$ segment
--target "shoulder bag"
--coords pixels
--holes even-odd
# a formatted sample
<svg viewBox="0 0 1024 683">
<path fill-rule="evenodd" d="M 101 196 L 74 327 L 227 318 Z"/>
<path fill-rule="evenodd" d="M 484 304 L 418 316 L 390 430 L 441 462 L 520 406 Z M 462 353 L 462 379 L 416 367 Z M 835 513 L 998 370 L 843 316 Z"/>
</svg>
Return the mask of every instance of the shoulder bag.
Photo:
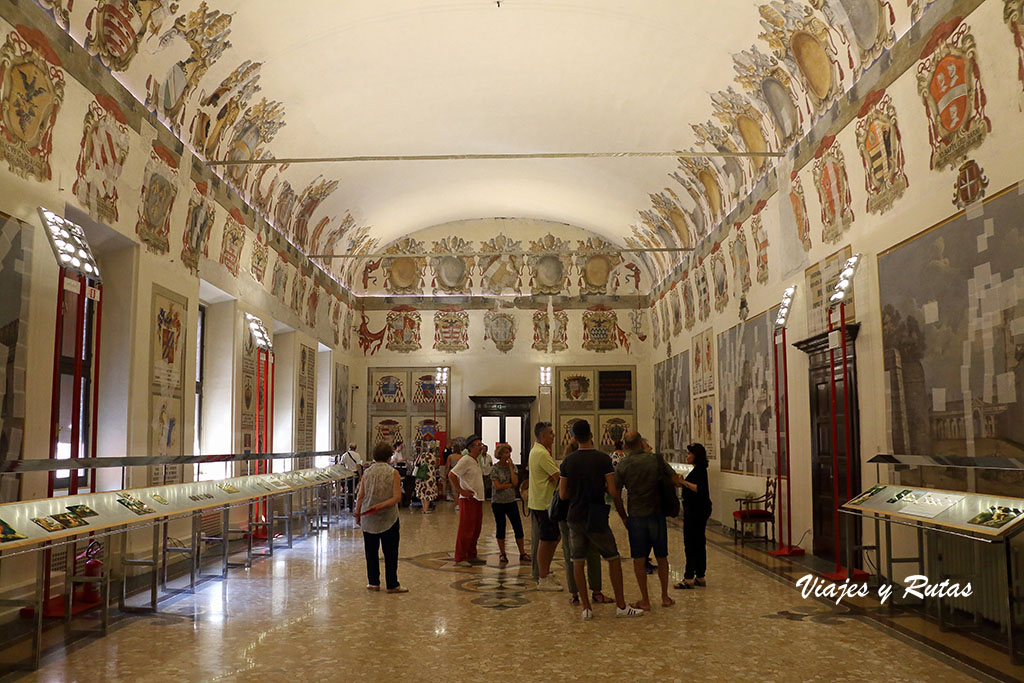
<svg viewBox="0 0 1024 683">
<path fill-rule="evenodd" d="M 680 500 L 676 490 L 676 487 L 671 477 L 662 472 L 662 475 L 659 481 L 659 492 L 660 502 L 659 509 L 661 514 L 668 518 L 678 517 L 681 510 Z M 668 466 L 662 455 L 658 454 L 659 469 L 663 470 Z"/>
</svg>

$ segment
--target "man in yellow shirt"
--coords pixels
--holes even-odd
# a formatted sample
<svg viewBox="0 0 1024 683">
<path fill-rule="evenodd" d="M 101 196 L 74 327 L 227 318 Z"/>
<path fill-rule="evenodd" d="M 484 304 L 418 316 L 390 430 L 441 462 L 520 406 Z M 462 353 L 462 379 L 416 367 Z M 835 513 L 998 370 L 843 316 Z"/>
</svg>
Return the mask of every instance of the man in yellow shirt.
<svg viewBox="0 0 1024 683">
<path fill-rule="evenodd" d="M 534 429 L 536 441 L 529 454 L 529 484 L 528 501 L 532 523 L 532 535 L 534 566 L 534 577 L 538 582 L 538 590 L 547 591 L 562 591 L 562 586 L 550 572 L 550 564 L 560 539 L 559 524 L 549 518 L 547 509 L 558 484 L 560 472 L 551 452 L 555 437 L 551 422 L 538 422 Z"/>
</svg>

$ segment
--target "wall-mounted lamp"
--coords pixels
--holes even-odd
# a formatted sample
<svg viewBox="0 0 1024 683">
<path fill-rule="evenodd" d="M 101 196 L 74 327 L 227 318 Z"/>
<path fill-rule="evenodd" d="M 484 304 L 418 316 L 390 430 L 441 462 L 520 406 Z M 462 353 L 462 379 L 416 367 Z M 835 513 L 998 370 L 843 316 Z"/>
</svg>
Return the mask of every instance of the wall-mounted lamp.
<svg viewBox="0 0 1024 683">
<path fill-rule="evenodd" d="M 795 294 L 796 285 L 791 285 L 784 291 L 775 325 L 775 330 L 784 329 L 788 321 L 788 315 L 792 306 L 792 301 Z"/>
<path fill-rule="evenodd" d="M 437 367 L 435 370 L 435 384 L 442 386 L 447 385 L 449 376 L 449 367 Z"/>
<path fill-rule="evenodd" d="M 852 287 L 853 279 L 861 258 L 861 254 L 857 253 L 850 257 L 844 264 L 840 272 L 838 280 L 829 299 L 829 306 L 832 307 L 842 303 Z"/>
<path fill-rule="evenodd" d="M 551 386 L 551 366 L 541 366 L 539 371 L 540 375 L 539 378 L 541 386 Z"/>
<path fill-rule="evenodd" d="M 253 336 L 255 343 L 258 347 L 267 351 L 273 351 L 273 348 L 270 336 L 265 327 L 261 319 L 251 314 L 245 313 L 249 328 Z"/>
<path fill-rule="evenodd" d="M 75 223 L 44 208 L 38 207 L 39 214 L 46 229 L 46 233 L 52 249 L 59 265 L 64 268 L 73 271 L 97 281 L 101 280 L 99 269 L 83 229 Z"/>
</svg>

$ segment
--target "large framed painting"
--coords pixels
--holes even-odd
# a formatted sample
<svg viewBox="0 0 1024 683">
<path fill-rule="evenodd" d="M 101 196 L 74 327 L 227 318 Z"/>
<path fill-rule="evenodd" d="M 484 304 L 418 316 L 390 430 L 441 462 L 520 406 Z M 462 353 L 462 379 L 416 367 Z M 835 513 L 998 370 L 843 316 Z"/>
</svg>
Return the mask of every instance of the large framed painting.
<svg viewBox="0 0 1024 683">
<path fill-rule="evenodd" d="M 566 368 L 558 370 L 558 392 L 559 410 L 577 412 L 593 410 L 597 388 L 595 381 L 595 373 L 591 370 L 579 370 L 571 368 Z"/>
<path fill-rule="evenodd" d="M 349 367 L 337 361 L 334 365 L 334 378 L 333 391 L 334 395 L 333 418 L 333 430 L 332 441 L 334 449 L 347 449 L 349 438 L 348 432 L 350 395 L 349 378 Z"/>
<path fill-rule="evenodd" d="M 981 209 L 959 214 L 879 255 L 878 262 L 884 364 L 891 450 L 897 454 L 980 457 L 991 456 L 1024 457 L 1024 271 L 1021 266 L 1024 249 L 1024 194 L 1015 185 L 986 201 Z M 937 488 L 968 490 L 966 468 L 923 467 L 902 473 L 902 483 Z M 1017 472 L 976 469 L 976 492 L 1019 496 L 1024 478 Z"/>
<path fill-rule="evenodd" d="M 595 444 L 598 449 L 608 453 L 613 452 L 615 442 L 622 441 L 626 432 L 633 429 L 631 415 L 601 414 L 598 420 L 598 426 L 595 432 Z"/>
<path fill-rule="evenodd" d="M 375 409 L 394 408 L 405 410 L 407 406 L 410 392 L 409 375 L 408 371 L 388 370 L 373 370 L 371 374 L 371 403 Z"/>
<path fill-rule="evenodd" d="M 664 455 L 671 461 L 682 461 L 686 446 L 691 438 L 690 430 L 691 408 L 689 350 L 654 365 L 654 415 L 655 427 L 654 448 Z"/>
<path fill-rule="evenodd" d="M 559 460 L 563 459 L 568 453 L 569 444 L 573 440 L 572 429 L 573 424 L 580 420 L 586 420 L 590 423 L 592 430 L 596 430 L 597 426 L 594 419 L 594 415 L 589 414 L 560 415 L 558 432 L 556 434 L 556 438 L 554 457 Z"/>
<path fill-rule="evenodd" d="M 372 450 L 373 446 L 383 442 L 392 445 L 400 441 L 405 442 L 409 437 L 409 418 L 405 416 L 379 416 L 371 418 L 368 450 Z"/>
</svg>

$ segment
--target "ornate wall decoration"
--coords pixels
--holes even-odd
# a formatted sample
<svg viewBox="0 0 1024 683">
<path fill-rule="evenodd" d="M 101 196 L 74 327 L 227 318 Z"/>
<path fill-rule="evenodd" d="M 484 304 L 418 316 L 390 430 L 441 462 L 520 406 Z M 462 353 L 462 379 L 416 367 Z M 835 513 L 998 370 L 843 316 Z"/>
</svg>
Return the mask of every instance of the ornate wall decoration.
<svg viewBox="0 0 1024 683">
<path fill-rule="evenodd" d="M 769 151 L 770 147 L 769 139 L 762 113 L 747 97 L 737 92 L 730 86 L 726 90 L 711 94 L 711 100 L 715 118 L 722 122 L 738 150 L 754 153 Z M 770 166 L 766 162 L 766 157 L 750 157 L 748 160 L 752 173 L 751 181 L 763 176 Z"/>
<path fill-rule="evenodd" d="M 987 133 L 991 131 L 991 123 L 985 114 L 984 108 L 986 100 L 980 78 L 975 39 L 966 24 L 955 19 L 937 26 L 922 53 L 917 70 L 918 90 L 923 100 L 929 123 L 929 140 L 932 147 L 931 168 L 938 171 L 946 167 L 952 168 L 964 158 L 969 151 L 981 145 Z"/>
<path fill-rule="evenodd" d="M 662 192 L 649 195 L 651 199 L 653 208 L 657 213 L 656 215 L 644 211 L 640 212 L 641 217 L 649 228 L 658 232 L 664 230 L 674 235 L 676 246 L 683 248 L 692 248 L 697 238 L 692 227 L 693 221 L 689 219 L 677 195 L 669 188 L 665 188 Z"/>
<path fill-rule="evenodd" d="M 176 17 L 171 28 L 160 36 L 159 45 L 162 50 L 175 43 L 184 43 L 191 54 L 173 63 L 161 81 L 151 74 L 147 79 L 145 106 L 166 120 L 175 134 L 180 134 L 185 112 L 185 104 L 209 69 L 232 44 L 227 40 L 233 15 L 216 10 L 209 10 L 204 0 L 195 11 Z"/>
<path fill-rule="evenodd" d="M 629 348 L 629 341 L 628 336 L 618 325 L 616 312 L 607 306 L 597 305 L 587 309 L 583 314 L 583 341 L 582 346 L 584 350 L 603 352 L 616 350 L 620 345 L 628 352 Z"/>
<path fill-rule="evenodd" d="M 896 114 L 890 96 L 881 91 L 874 91 L 867 98 L 859 113 L 855 129 L 858 144 L 865 170 L 865 184 L 867 192 L 867 212 L 883 214 L 901 197 L 909 185 L 905 170 L 905 162 Z"/>
<path fill-rule="evenodd" d="M 646 327 L 646 317 L 640 308 L 629 311 L 630 323 L 630 331 L 639 341 L 643 342 L 647 340 Z"/>
<path fill-rule="evenodd" d="M 342 302 L 335 298 L 329 302 L 329 316 L 333 337 L 333 343 L 336 348 L 341 345 L 341 320 Z"/>
<path fill-rule="evenodd" d="M 694 275 L 697 304 L 697 313 L 699 320 L 704 321 L 710 316 L 710 302 L 711 292 L 706 270 L 702 259 L 695 265 Z"/>
<path fill-rule="evenodd" d="M 208 243 L 215 216 L 215 206 L 213 199 L 209 196 L 208 187 L 205 182 L 195 183 L 190 199 L 185 228 L 183 235 L 183 247 L 181 253 L 182 263 L 194 274 L 198 273 L 200 255 L 208 256 Z"/>
<path fill-rule="evenodd" d="M 715 168 L 719 177 L 723 179 L 725 194 L 731 197 L 740 197 L 746 194 L 748 183 L 748 175 L 747 168 L 740 158 L 730 156 L 710 157 L 710 162 Z M 709 121 L 704 123 L 692 125 L 697 141 L 718 152 L 727 155 L 739 152 L 741 146 L 724 130 L 713 122 Z"/>
<path fill-rule="evenodd" d="M 315 284 L 310 288 L 310 292 L 306 302 L 306 311 L 305 322 L 310 328 L 315 329 L 317 325 L 317 313 L 320 296 L 320 288 Z"/>
<path fill-rule="evenodd" d="M 421 346 L 420 326 L 421 320 L 419 312 L 413 307 L 406 305 L 402 305 L 393 308 L 387 313 L 386 325 L 388 340 L 386 346 L 388 350 L 406 353 L 419 350 Z"/>
<path fill-rule="evenodd" d="M 895 16 L 891 4 L 884 0 L 810 0 L 813 7 L 821 10 L 831 25 L 843 33 L 849 45 L 857 50 L 860 72 L 866 71 L 883 52 L 893 46 L 895 39 L 893 27 Z"/>
<path fill-rule="evenodd" d="M 662 335 L 667 345 L 671 340 L 671 313 L 668 298 L 668 293 L 664 292 L 658 302 L 658 305 L 661 311 L 660 315 L 662 327 Z"/>
<path fill-rule="evenodd" d="M 579 252 L 575 259 L 575 265 L 579 274 L 578 285 L 580 289 L 580 295 L 605 294 L 609 291 L 609 281 L 615 269 L 624 261 L 620 252 L 614 251 L 614 246 L 598 237 L 591 237 L 586 240 L 577 241 Z M 605 253 L 587 253 L 587 252 L 603 251 Z"/>
<path fill-rule="evenodd" d="M 555 295 L 561 294 L 566 286 L 569 272 L 569 243 L 551 235 L 547 234 L 538 240 L 530 242 L 530 253 L 527 258 L 527 264 L 531 270 L 530 285 L 534 295 L 542 294 Z"/>
<path fill-rule="evenodd" d="M 455 353 L 469 349 L 469 313 L 457 307 L 447 307 L 434 312 L 434 340 L 433 349 L 449 353 Z"/>
<path fill-rule="evenodd" d="M 269 248 L 264 233 L 259 230 L 253 242 L 250 263 L 250 273 L 255 280 L 262 284 L 264 280 L 269 258 Z"/>
<path fill-rule="evenodd" d="M 392 244 L 384 253 L 389 254 L 395 254 L 395 256 L 385 256 L 381 264 L 385 275 L 385 289 L 392 294 L 410 294 L 422 292 L 424 274 L 426 266 L 426 258 L 418 254 L 424 254 L 423 242 L 411 238 L 405 237 Z"/>
<path fill-rule="evenodd" d="M 5 158 L 11 171 L 24 178 L 33 177 L 40 181 L 49 180 L 52 176 L 49 160 L 52 149 L 53 128 L 64 97 L 65 82 L 60 60 L 43 34 L 35 29 L 20 25 L 10 32 L 0 50 L 0 148 L 0 157 Z"/>
<path fill-rule="evenodd" d="M 292 280 L 292 287 L 290 303 L 290 308 L 295 314 L 301 318 L 304 304 L 306 291 L 308 286 L 308 279 L 302 275 L 301 271 L 297 271 L 295 276 Z"/>
<path fill-rule="evenodd" d="M 568 350 L 567 338 L 568 316 L 567 311 L 555 309 L 552 316 L 548 316 L 547 308 L 542 308 L 533 313 L 533 340 L 532 349 L 544 352 L 549 351 L 553 353 Z"/>
<path fill-rule="evenodd" d="M 297 212 L 291 226 L 291 234 L 296 244 L 304 253 L 308 253 L 310 240 L 309 223 L 314 213 L 328 196 L 337 189 L 339 182 L 335 180 L 328 180 L 321 178 L 317 178 L 308 185 L 298 197 L 296 203 Z"/>
<path fill-rule="evenodd" d="M 283 301 L 287 287 L 288 278 L 287 261 L 279 252 L 273 269 L 271 283 L 271 295 L 279 300 Z"/>
<path fill-rule="evenodd" d="M 852 199 L 842 150 L 833 136 L 827 136 L 822 142 L 815 156 L 813 167 L 814 180 L 821 206 L 822 240 L 829 245 L 837 243 L 853 221 Z"/>
<path fill-rule="evenodd" d="M 390 325 L 386 324 L 378 331 L 373 333 L 369 328 L 369 321 L 364 311 L 360 311 L 361 321 L 358 330 L 358 343 L 364 354 L 365 355 L 373 355 L 379 350 Z"/>
<path fill-rule="evenodd" d="M 683 157 L 678 160 L 680 169 L 684 172 L 685 176 L 692 179 L 692 187 L 697 189 L 699 195 L 702 199 L 707 212 L 707 218 L 706 222 L 709 228 L 717 224 L 726 210 L 726 202 L 716 170 L 706 157 Z M 681 180 L 677 172 L 674 176 L 686 188 L 690 191 L 691 185 Z"/>
<path fill-rule="evenodd" d="M 485 340 L 491 340 L 499 351 L 506 353 L 512 349 L 516 340 L 517 322 L 513 313 L 505 311 L 492 311 L 486 311 L 484 318 Z"/>
<path fill-rule="evenodd" d="M 953 201 L 958 209 L 963 209 L 984 197 L 989 182 L 982 169 L 975 160 L 967 159 L 958 170 L 958 177 L 954 184 Z"/>
<path fill-rule="evenodd" d="M 815 112 L 822 112 L 830 106 L 841 93 L 844 73 L 839 63 L 838 54 L 827 24 L 815 16 L 810 7 L 790 0 L 784 0 L 760 6 L 761 24 L 764 30 L 760 35 L 771 47 L 776 57 L 788 65 L 791 73 L 797 74 Z"/>
<path fill-rule="evenodd" d="M 681 334 L 683 330 L 683 315 L 679 292 L 674 284 L 668 295 L 669 308 L 671 316 L 672 328 L 672 337 L 677 336 Z"/>
<path fill-rule="evenodd" d="M 517 294 L 521 293 L 521 274 L 524 263 L 519 253 L 522 249 L 521 241 L 508 239 L 505 235 L 500 234 L 490 240 L 481 243 L 480 251 L 488 255 L 477 257 L 477 265 L 481 278 L 481 284 L 485 293 L 494 294 L 500 294 L 507 290 L 511 290 Z"/>
<path fill-rule="evenodd" d="M 244 247 L 246 236 L 246 230 L 243 216 L 237 208 L 232 208 L 229 212 L 224 227 L 219 262 L 224 265 L 234 278 L 238 276 L 241 254 Z M 293 310 L 297 310 L 298 306 L 293 306 Z"/>
<path fill-rule="evenodd" d="M 82 205 L 88 208 L 90 215 L 110 225 L 118 220 L 118 195 L 117 186 L 129 148 L 129 132 L 126 119 L 116 101 L 102 94 L 97 94 L 85 116 L 80 152 L 76 165 L 76 179 L 72 189 Z"/>
<path fill-rule="evenodd" d="M 660 322 L 656 305 L 651 305 L 651 316 L 653 340 L 654 349 L 657 349 L 660 345 Z"/>
<path fill-rule="evenodd" d="M 348 236 L 355 234 L 355 220 L 351 213 L 347 213 L 335 228 L 322 239 L 319 238 L 320 233 L 314 231 L 311 250 L 315 253 L 335 253 L 336 245 Z"/>
<path fill-rule="evenodd" d="M 134 0 L 97 0 L 96 4 L 90 11 L 86 20 L 87 36 L 84 43 L 87 51 L 98 58 L 109 70 L 116 72 L 126 70 L 138 52 L 139 44 L 147 33 L 153 35 L 160 32 L 163 22 L 175 12 L 177 3 L 158 0 L 140 3 Z"/>
<path fill-rule="evenodd" d="M 343 350 L 348 351 L 351 347 L 352 317 L 352 309 L 346 305 L 342 323 L 341 336 Z"/>
<path fill-rule="evenodd" d="M 734 228 L 735 236 L 729 247 L 730 258 L 732 263 L 734 280 L 734 289 L 742 295 L 746 293 L 751 287 L 750 268 L 746 237 L 741 223 L 735 223 Z"/>
<path fill-rule="evenodd" d="M 158 254 L 166 254 L 169 249 L 170 214 L 178 191 L 178 162 L 174 155 L 165 146 L 154 143 L 146 167 L 136 231 L 148 251 Z"/>
<path fill-rule="evenodd" d="M 763 199 L 759 204 L 760 208 L 756 209 L 751 221 L 750 231 L 755 250 L 756 276 L 757 281 L 761 284 L 767 283 L 769 275 L 768 264 L 768 250 L 769 244 L 767 231 L 764 227 L 760 212 L 765 203 Z"/>
<path fill-rule="evenodd" d="M 684 312 L 684 326 L 687 330 L 691 329 L 695 324 L 696 309 L 693 288 L 689 276 L 689 272 L 685 273 L 681 282 L 682 296 Z"/>
<path fill-rule="evenodd" d="M 274 224 L 277 229 L 285 234 L 289 233 L 292 218 L 298 199 L 297 195 L 289 182 L 285 179 L 282 183 L 274 204 L 273 214 L 274 218 Z"/>
<path fill-rule="evenodd" d="M 270 156 L 265 147 L 285 124 L 284 119 L 284 107 L 282 103 L 261 98 L 259 102 L 246 110 L 240 122 L 235 126 L 226 150 L 223 155 L 225 159 L 236 161 L 250 160 Z M 239 188 L 244 187 L 246 175 L 251 167 L 246 165 L 238 165 L 225 168 L 225 179 Z M 273 179 L 269 190 L 263 198 L 264 207 L 263 212 L 269 215 L 269 207 L 279 176 Z M 255 173 L 257 182 L 253 192 L 254 198 L 260 195 L 258 182 L 265 170 L 261 169 Z M 286 230 L 287 224 L 278 222 L 278 227 L 282 230 Z M 287 164 L 283 164 L 279 170 L 287 169 Z"/>
<path fill-rule="evenodd" d="M 1018 57 L 1018 78 L 1024 88 L 1024 0 L 1004 0 L 1004 19 L 1014 37 L 1014 43 L 1017 49 Z"/>
<path fill-rule="evenodd" d="M 262 63 L 245 60 L 228 75 L 213 92 L 208 95 L 203 91 L 200 96 L 189 130 L 193 147 L 209 160 L 217 158 L 221 143 L 226 139 L 225 134 L 235 125 L 251 98 L 260 88 L 258 84 Z"/>
<path fill-rule="evenodd" d="M 433 243 L 429 263 L 433 272 L 432 285 L 434 294 L 441 292 L 452 294 L 462 294 L 469 293 L 473 283 L 471 277 L 474 259 L 466 254 L 472 250 L 472 243 L 455 236 L 449 236 Z"/>
<path fill-rule="evenodd" d="M 777 58 L 763 54 L 755 45 L 748 49 L 733 55 L 734 67 L 736 74 L 736 81 L 746 88 L 753 98 L 759 102 L 770 114 L 777 137 L 777 149 L 789 149 L 803 130 L 803 111 L 795 104 L 797 100 L 790 75 L 779 63 Z"/>
<path fill-rule="evenodd" d="M 711 252 L 711 273 L 715 296 L 715 310 L 720 313 L 725 310 L 729 300 L 728 283 L 728 275 L 724 252 L 720 243 L 716 243 Z"/>
<path fill-rule="evenodd" d="M 800 242 L 805 252 L 809 252 L 812 247 L 810 233 L 811 228 L 809 217 L 806 206 L 806 201 L 803 186 L 798 172 L 794 171 L 791 177 L 791 183 L 790 200 L 794 215 L 796 228 Z"/>
</svg>

